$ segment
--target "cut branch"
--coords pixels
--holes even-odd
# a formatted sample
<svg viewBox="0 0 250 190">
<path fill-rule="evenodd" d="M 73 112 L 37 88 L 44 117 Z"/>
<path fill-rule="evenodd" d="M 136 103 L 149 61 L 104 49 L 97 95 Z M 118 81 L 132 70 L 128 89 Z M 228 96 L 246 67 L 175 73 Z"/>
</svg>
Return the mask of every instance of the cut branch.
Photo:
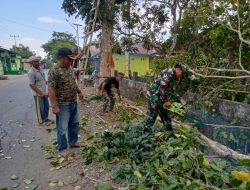
<svg viewBox="0 0 250 190">
<path fill-rule="evenodd" d="M 205 78 L 213 78 L 228 79 L 243 79 L 250 78 L 250 75 L 234 76 L 228 76 L 212 75 L 205 75 L 197 72 L 190 68 L 189 67 L 189 71 L 195 75 Z"/>
</svg>

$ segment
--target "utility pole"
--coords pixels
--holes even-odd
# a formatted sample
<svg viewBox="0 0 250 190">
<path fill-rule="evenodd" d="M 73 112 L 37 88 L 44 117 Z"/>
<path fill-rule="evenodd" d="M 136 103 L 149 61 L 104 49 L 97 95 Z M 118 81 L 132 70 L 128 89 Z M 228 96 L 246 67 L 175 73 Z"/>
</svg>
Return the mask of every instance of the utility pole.
<svg viewBox="0 0 250 190">
<path fill-rule="evenodd" d="M 16 38 L 19 38 L 19 35 L 10 35 L 10 37 L 14 39 L 15 45 L 15 50 L 17 46 L 16 42 Z"/>
<path fill-rule="evenodd" d="M 80 38 L 79 35 L 79 26 L 83 26 L 80 24 L 72 23 L 74 24 L 70 23 L 67 19 L 65 19 L 70 26 L 76 31 L 77 43 L 78 47 L 78 51 L 80 52 L 80 48 L 79 39 Z"/>
<path fill-rule="evenodd" d="M 77 37 L 78 49 L 80 53 L 80 49 L 79 38 L 79 27 L 83 25 L 79 24 L 74 23 L 72 24 L 76 26 L 76 35 Z"/>
</svg>

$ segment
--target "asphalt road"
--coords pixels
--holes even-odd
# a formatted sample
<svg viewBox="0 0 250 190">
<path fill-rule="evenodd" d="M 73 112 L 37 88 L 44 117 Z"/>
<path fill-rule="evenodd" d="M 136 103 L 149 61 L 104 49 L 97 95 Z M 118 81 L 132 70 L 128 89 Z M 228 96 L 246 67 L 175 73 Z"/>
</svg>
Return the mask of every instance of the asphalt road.
<svg viewBox="0 0 250 190">
<path fill-rule="evenodd" d="M 15 183 L 20 183 L 20 185 L 17 189 L 27 189 L 24 180 L 27 179 L 33 179 L 35 184 L 39 185 L 37 189 L 47 189 L 48 181 L 52 179 L 56 173 L 50 172 L 50 166 L 41 149 L 41 144 L 48 144 L 51 138 L 45 129 L 39 129 L 37 125 L 37 120 L 34 107 L 34 101 L 28 85 L 27 76 L 21 76 L 17 78 L 0 84 L 0 187 L 8 187 L 10 190 Z M 18 180 L 10 180 L 13 174 L 18 175 Z"/>
</svg>

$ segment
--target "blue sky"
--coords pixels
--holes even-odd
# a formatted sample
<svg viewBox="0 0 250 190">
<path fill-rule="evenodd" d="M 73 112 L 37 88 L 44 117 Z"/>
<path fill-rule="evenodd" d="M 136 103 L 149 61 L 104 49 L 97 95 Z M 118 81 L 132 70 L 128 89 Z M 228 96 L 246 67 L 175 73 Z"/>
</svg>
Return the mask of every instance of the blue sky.
<svg viewBox="0 0 250 190">
<path fill-rule="evenodd" d="M 42 49 L 41 45 L 47 42 L 50 38 L 53 31 L 63 32 L 67 31 L 75 35 L 75 31 L 65 20 L 66 17 L 71 23 L 73 22 L 83 24 L 83 21 L 74 17 L 68 17 L 61 8 L 63 0 L 11 0 L 7 1 L 1 0 L 0 23 L 0 46 L 8 49 L 14 44 L 14 40 L 9 35 L 19 35 L 19 38 L 17 38 L 17 44 L 23 44 L 30 47 L 31 50 L 35 51 L 37 55 L 46 56 Z M 82 37 L 82 29 L 80 34 Z M 82 40 L 79 44 L 82 45 Z"/>
</svg>

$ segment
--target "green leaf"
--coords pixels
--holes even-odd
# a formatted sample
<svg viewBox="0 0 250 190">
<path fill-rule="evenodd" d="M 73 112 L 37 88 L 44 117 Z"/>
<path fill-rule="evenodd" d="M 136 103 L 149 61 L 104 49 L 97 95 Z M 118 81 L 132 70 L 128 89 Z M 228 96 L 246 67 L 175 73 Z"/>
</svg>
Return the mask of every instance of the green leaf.
<svg viewBox="0 0 250 190">
<path fill-rule="evenodd" d="M 242 166 L 246 166 L 250 167 L 250 159 L 244 159 L 240 161 L 240 163 Z"/>
<path fill-rule="evenodd" d="M 12 185 L 12 188 L 16 188 L 20 186 L 20 183 L 15 183 L 17 184 Z"/>
<path fill-rule="evenodd" d="M 58 180 L 57 185 L 60 187 L 64 186 L 64 184 L 63 180 L 59 179 L 61 180 Z"/>
<path fill-rule="evenodd" d="M 36 184 L 34 184 L 28 187 L 30 188 L 28 189 L 32 190 L 36 190 L 38 187 L 38 185 Z"/>
<path fill-rule="evenodd" d="M 18 176 L 14 174 L 11 176 L 11 180 L 17 180 L 18 178 Z"/>
<path fill-rule="evenodd" d="M 95 187 L 95 190 L 114 190 L 113 186 L 111 184 L 105 183 L 104 184 L 98 185 Z"/>
<path fill-rule="evenodd" d="M 32 183 L 32 179 L 26 179 L 25 178 L 24 183 L 28 185 Z"/>
<path fill-rule="evenodd" d="M 146 190 L 146 186 L 144 184 L 140 184 L 137 189 L 138 190 Z"/>
</svg>

